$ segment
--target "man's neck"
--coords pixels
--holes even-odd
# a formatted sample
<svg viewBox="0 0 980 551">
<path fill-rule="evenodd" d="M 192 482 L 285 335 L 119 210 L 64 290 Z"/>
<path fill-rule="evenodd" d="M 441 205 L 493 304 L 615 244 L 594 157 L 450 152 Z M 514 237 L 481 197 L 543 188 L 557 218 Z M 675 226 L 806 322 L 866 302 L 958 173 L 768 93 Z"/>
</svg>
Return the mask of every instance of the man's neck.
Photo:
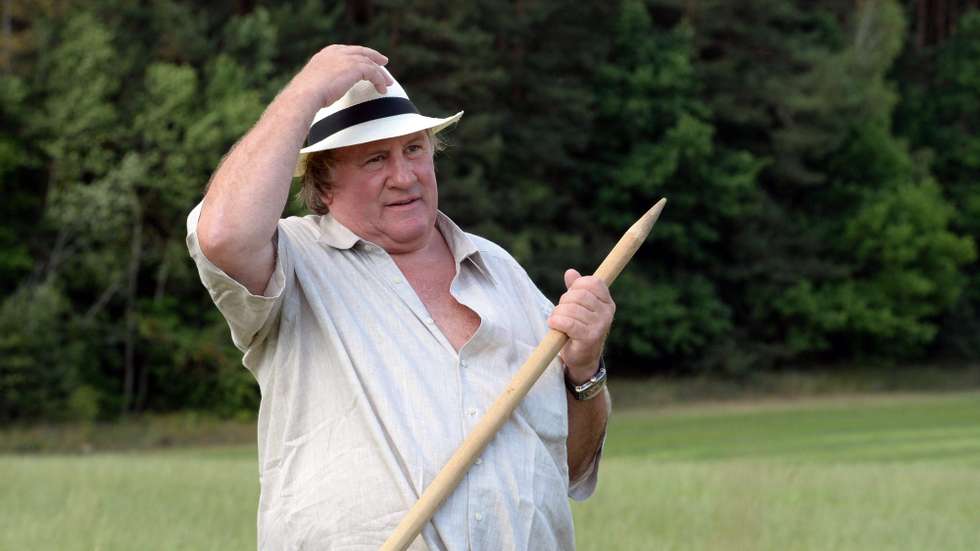
<svg viewBox="0 0 980 551">
<path fill-rule="evenodd" d="M 444 236 L 436 224 L 425 246 L 416 250 L 402 253 L 389 253 L 398 267 L 405 273 L 423 271 L 426 266 L 431 267 L 441 266 L 448 261 L 454 263 L 453 255 Z"/>
</svg>

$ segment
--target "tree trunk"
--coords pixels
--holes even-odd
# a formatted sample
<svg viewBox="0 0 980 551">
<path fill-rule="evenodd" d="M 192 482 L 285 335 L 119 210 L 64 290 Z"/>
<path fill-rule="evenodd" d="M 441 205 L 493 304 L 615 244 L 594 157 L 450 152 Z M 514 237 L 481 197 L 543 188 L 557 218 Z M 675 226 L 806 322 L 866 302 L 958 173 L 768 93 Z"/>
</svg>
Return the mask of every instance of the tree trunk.
<svg viewBox="0 0 980 551">
<path fill-rule="evenodd" d="M 958 20 L 970 10 L 980 8 L 980 1 L 976 0 L 915 0 L 911 24 L 915 31 L 915 43 L 918 48 L 930 46 L 942 43 L 955 31 Z"/>
<path fill-rule="evenodd" d="M 164 252 L 159 268 L 156 275 L 156 283 L 154 293 L 154 303 L 160 303 L 165 295 L 165 291 L 170 269 L 170 265 L 168 252 L 170 248 L 170 242 L 168 239 L 161 248 Z"/>
<path fill-rule="evenodd" d="M 140 371 L 138 384 L 136 394 L 136 398 L 134 408 L 135 412 L 140 413 L 144 411 L 146 406 L 146 401 L 148 393 L 148 389 L 149 365 L 142 365 Z"/>
<path fill-rule="evenodd" d="M 139 268 L 141 263 L 142 241 L 142 215 L 138 202 L 134 207 L 134 217 L 133 232 L 128 270 L 128 282 L 126 296 L 126 326 L 124 356 L 124 375 L 122 413 L 126 415 L 132 410 L 136 372 L 135 358 L 135 351 L 138 326 L 138 310 L 137 301 Z"/>
<path fill-rule="evenodd" d="M 2 23 L 0 23 L 0 46 L 3 50 L 0 54 L 0 68 L 6 72 L 10 69 L 11 64 L 12 50 L 11 44 L 12 38 L 12 30 L 11 17 L 12 19 L 11 6 L 12 0 L 4 0 L 2 11 Z"/>
</svg>

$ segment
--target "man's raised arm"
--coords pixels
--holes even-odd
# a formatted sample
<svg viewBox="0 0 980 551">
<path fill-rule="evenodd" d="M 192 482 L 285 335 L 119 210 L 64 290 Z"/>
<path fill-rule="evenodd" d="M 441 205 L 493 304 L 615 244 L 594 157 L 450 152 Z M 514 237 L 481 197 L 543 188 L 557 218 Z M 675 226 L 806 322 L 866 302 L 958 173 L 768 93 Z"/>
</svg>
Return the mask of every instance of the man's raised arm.
<svg viewBox="0 0 980 551">
<path fill-rule="evenodd" d="M 391 82 L 381 67 L 387 63 L 387 58 L 374 50 L 359 46 L 331 45 L 318 52 L 275 98 L 251 130 L 231 148 L 212 177 L 196 230 L 200 246 L 208 259 L 255 294 L 262 294 L 275 268 L 274 237 L 278 221 L 287 202 L 293 173 L 300 149 L 317 110 L 336 101 L 360 80 L 369 80 L 381 94 Z"/>
</svg>

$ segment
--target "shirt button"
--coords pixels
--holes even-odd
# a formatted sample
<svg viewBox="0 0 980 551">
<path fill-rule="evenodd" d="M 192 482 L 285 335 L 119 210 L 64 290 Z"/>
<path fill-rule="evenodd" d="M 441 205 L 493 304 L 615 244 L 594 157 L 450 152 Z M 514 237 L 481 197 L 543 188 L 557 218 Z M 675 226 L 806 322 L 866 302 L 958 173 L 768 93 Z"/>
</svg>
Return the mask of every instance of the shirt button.
<svg viewBox="0 0 980 551">
<path fill-rule="evenodd" d="M 392 279 L 392 283 L 397 285 L 402 283 L 402 279 L 396 277 Z"/>
<path fill-rule="evenodd" d="M 478 458 L 475 460 L 475 464 L 478 465 L 482 464 L 482 458 Z"/>
<path fill-rule="evenodd" d="M 467 365 L 466 361 L 462 360 L 460 360 L 460 366 L 464 368 L 468 366 Z"/>
<path fill-rule="evenodd" d="M 434 320 L 431 318 L 426 318 L 425 322 L 428 324 L 434 324 Z"/>
<path fill-rule="evenodd" d="M 476 512 L 478 513 L 475 513 L 474 517 L 476 521 L 482 521 L 483 517 L 482 513 Z"/>
<path fill-rule="evenodd" d="M 475 408 L 469 408 L 466 412 L 468 416 L 472 416 L 470 417 L 476 416 L 478 412 L 477 411 Z"/>
</svg>

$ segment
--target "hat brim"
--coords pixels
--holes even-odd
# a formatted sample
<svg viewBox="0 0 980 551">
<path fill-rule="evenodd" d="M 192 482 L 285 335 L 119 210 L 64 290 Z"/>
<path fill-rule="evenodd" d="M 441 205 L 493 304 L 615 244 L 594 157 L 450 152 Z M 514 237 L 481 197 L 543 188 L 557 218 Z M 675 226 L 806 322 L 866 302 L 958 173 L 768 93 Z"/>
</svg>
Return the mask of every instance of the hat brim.
<svg viewBox="0 0 980 551">
<path fill-rule="evenodd" d="M 465 112 L 461 111 L 456 114 L 446 118 L 438 118 L 428 117 L 413 113 L 392 116 L 365 122 L 341 130 L 316 143 L 301 149 L 294 172 L 294 177 L 301 177 L 305 172 L 307 158 L 310 153 L 350 146 L 406 135 L 425 130 L 430 130 L 437 133 L 456 123 Z"/>
</svg>

